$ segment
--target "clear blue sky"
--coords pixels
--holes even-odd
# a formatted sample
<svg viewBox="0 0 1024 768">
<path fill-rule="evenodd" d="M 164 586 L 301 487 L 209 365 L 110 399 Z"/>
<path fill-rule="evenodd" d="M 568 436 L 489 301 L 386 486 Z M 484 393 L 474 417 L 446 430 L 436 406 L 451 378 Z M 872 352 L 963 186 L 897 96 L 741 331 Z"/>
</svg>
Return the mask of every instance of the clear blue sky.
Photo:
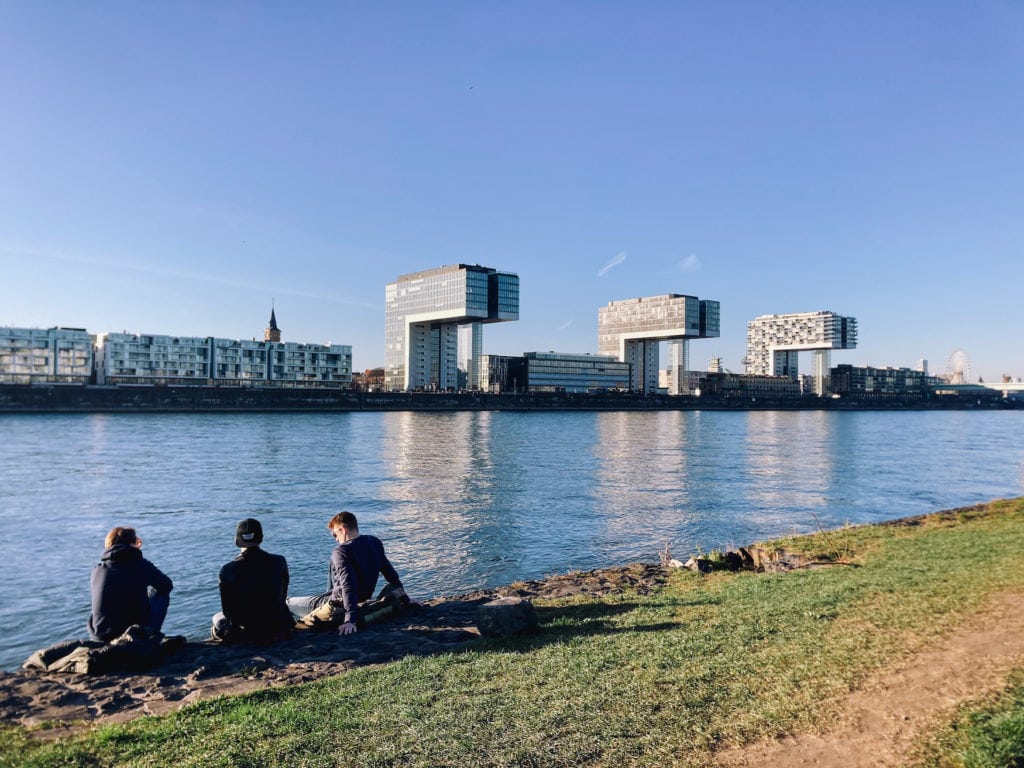
<svg viewBox="0 0 1024 768">
<path fill-rule="evenodd" d="M 721 301 L 722 338 L 691 343 L 693 368 L 718 355 L 733 371 L 742 371 L 746 323 L 758 315 L 827 309 L 859 319 L 860 348 L 831 356 L 834 363 L 912 366 L 922 357 L 939 373 L 957 347 L 968 352 L 973 378 L 1024 377 L 1024 6 L 1021 2 L 404 2 L 0 2 L 0 324 L 246 338 L 263 335 L 273 300 L 285 340 L 352 344 L 356 370 L 383 364 L 384 286 L 400 274 L 457 262 L 478 263 L 520 274 L 521 320 L 486 328 L 485 351 L 501 355 L 533 351 L 596 352 L 597 309 L 610 300 L 675 292 Z"/>
</svg>

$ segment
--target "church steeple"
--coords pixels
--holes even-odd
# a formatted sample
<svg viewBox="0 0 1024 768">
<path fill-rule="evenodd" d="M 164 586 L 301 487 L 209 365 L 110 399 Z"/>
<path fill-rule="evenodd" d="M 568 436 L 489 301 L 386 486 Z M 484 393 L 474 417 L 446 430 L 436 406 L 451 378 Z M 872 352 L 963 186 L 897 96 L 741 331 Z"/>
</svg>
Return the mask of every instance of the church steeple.
<svg viewBox="0 0 1024 768">
<path fill-rule="evenodd" d="M 281 332 L 277 325 L 274 307 L 272 305 L 271 317 L 270 315 L 269 326 L 265 329 L 264 336 L 264 340 L 271 342 L 281 342 Z"/>
</svg>

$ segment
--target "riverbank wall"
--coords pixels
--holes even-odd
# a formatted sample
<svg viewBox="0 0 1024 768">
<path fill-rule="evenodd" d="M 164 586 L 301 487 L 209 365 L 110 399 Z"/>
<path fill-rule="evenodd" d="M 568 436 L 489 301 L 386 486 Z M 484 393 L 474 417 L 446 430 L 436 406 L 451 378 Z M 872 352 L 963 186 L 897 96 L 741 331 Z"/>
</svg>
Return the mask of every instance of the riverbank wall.
<svg viewBox="0 0 1024 768">
<path fill-rule="evenodd" d="M 334 389 L 201 386 L 192 387 L 46 385 L 0 384 L 0 413 L 217 413 L 240 412 L 476 411 L 564 411 L 757 410 L 975 410 L 1024 409 L 1024 402 L 1007 399 L 997 393 L 992 397 L 959 396 L 916 398 L 871 397 L 857 398 L 833 398 L 813 396 L 779 399 L 744 397 L 673 396 L 624 393 L 440 393 L 365 393 Z"/>
</svg>

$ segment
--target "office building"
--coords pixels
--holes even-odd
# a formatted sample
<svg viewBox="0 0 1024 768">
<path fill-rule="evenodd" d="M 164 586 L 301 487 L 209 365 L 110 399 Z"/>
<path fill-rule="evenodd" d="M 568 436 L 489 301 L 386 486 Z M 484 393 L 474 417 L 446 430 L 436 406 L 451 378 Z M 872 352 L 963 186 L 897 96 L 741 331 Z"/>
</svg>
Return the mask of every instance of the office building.
<svg viewBox="0 0 1024 768">
<path fill-rule="evenodd" d="M 521 357 L 504 355 L 485 355 L 481 356 L 479 363 L 480 375 L 480 389 L 487 392 L 496 393 L 525 391 L 520 388 L 521 381 L 517 377 L 521 375 L 519 364 Z"/>
<path fill-rule="evenodd" d="M 750 374 L 735 374 L 725 371 L 709 372 L 700 376 L 699 386 L 702 397 L 751 399 L 755 401 L 759 398 L 765 400 L 785 400 L 798 398 L 801 394 L 801 385 L 797 379 L 788 377 L 756 375 Z"/>
<path fill-rule="evenodd" d="M 463 362 L 467 369 L 468 386 L 472 386 L 473 377 L 480 381 L 479 363 L 482 352 L 482 324 L 519 319 L 519 279 L 517 275 L 477 265 L 458 264 L 404 275 L 385 287 L 385 385 L 388 390 L 445 390 L 458 388 L 459 352 L 459 326 L 477 326 L 468 332 L 471 349 Z"/>
<path fill-rule="evenodd" d="M 842 364 L 831 369 L 831 381 L 830 392 L 845 396 L 854 396 L 863 395 L 875 397 L 924 397 L 932 393 L 937 383 L 937 379 L 931 377 L 924 371 L 905 368 L 880 368 Z"/>
<path fill-rule="evenodd" d="M 630 382 L 630 365 L 611 356 L 584 354 L 548 352 L 529 352 L 521 356 L 485 355 L 481 357 L 482 389 L 491 393 L 556 392 L 581 393 L 626 390 Z"/>
<path fill-rule="evenodd" d="M 481 390 L 481 374 L 480 361 L 483 354 L 483 325 L 479 322 L 458 326 L 458 351 L 459 389 Z"/>
<path fill-rule="evenodd" d="M 720 302 L 679 294 L 667 294 L 659 296 L 613 301 L 598 311 L 598 332 L 599 354 L 613 357 L 631 365 L 631 389 L 649 392 L 657 391 L 659 384 L 659 343 L 668 340 L 672 357 L 671 368 L 673 373 L 669 388 L 670 394 L 688 394 L 690 390 L 688 342 L 692 339 L 718 337 L 720 330 Z"/>
<path fill-rule="evenodd" d="M 745 363 L 747 374 L 799 378 L 798 352 L 808 350 L 814 351 L 814 392 L 822 396 L 828 390 L 830 371 L 830 350 L 835 349 L 855 349 L 857 341 L 857 323 L 855 318 L 842 316 L 830 311 L 783 314 L 761 316 L 748 323 L 747 344 Z"/>
</svg>

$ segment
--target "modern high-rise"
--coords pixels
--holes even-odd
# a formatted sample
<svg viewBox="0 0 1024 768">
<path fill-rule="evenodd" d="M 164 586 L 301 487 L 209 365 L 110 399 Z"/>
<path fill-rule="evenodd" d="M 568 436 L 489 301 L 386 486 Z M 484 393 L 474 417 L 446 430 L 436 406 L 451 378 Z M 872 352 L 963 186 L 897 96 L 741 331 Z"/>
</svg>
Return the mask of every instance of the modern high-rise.
<svg viewBox="0 0 1024 768">
<path fill-rule="evenodd" d="M 404 275 L 386 286 L 385 327 L 385 387 L 389 390 L 445 390 L 458 387 L 459 351 L 459 326 L 474 326 L 467 336 L 471 348 L 462 359 L 469 375 L 469 386 L 474 387 L 474 378 L 479 379 L 479 360 L 482 353 L 482 324 L 519 319 L 519 279 L 517 275 L 478 265 L 457 264 Z"/>
<path fill-rule="evenodd" d="M 631 364 L 631 388 L 647 392 L 656 391 L 659 384 L 659 342 L 668 341 L 671 347 L 673 376 L 669 389 L 671 394 L 685 394 L 689 393 L 688 344 L 690 339 L 718 337 L 720 332 L 720 306 L 718 301 L 677 294 L 667 294 L 659 296 L 613 301 L 598 310 L 598 332 L 599 354 L 613 356 L 620 360 Z"/>
<path fill-rule="evenodd" d="M 798 379 L 798 351 L 814 350 L 814 380 L 815 392 L 820 395 L 827 391 L 830 372 L 830 349 L 855 349 L 857 340 L 857 322 L 855 318 L 842 316 L 830 311 L 765 315 L 748 322 L 747 345 L 745 364 L 747 374 L 785 376 Z"/>
<path fill-rule="evenodd" d="M 482 388 L 482 380 L 481 359 L 483 355 L 483 326 L 479 321 L 458 327 L 458 366 L 460 374 L 460 388 L 464 387 L 471 390 L 477 390 Z"/>
</svg>

